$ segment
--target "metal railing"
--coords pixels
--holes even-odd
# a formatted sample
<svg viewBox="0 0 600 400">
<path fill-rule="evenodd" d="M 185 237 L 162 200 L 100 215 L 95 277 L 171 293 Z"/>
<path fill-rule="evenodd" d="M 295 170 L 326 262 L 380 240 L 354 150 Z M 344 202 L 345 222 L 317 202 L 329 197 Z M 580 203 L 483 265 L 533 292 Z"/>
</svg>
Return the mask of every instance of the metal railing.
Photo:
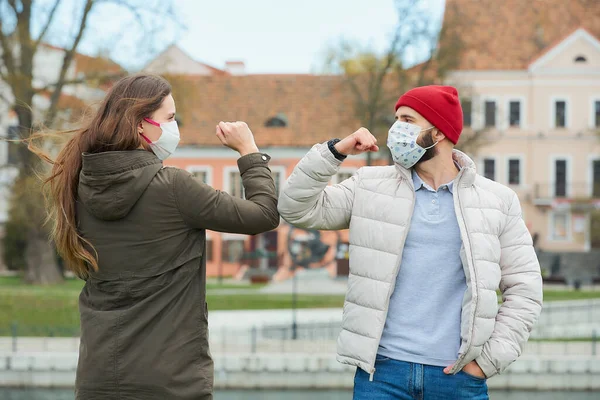
<svg viewBox="0 0 600 400">
<path fill-rule="evenodd" d="M 241 328 L 232 328 L 227 326 L 209 327 L 209 339 L 212 352 L 216 354 L 252 354 L 256 353 L 309 354 L 335 354 L 337 336 L 342 328 L 340 320 L 322 323 L 285 324 L 273 325 L 266 324 Z M 600 338 L 600 299 L 574 301 L 552 302 L 546 304 L 527 344 L 527 353 L 545 355 L 552 354 L 559 355 L 583 354 L 596 356 L 600 350 L 598 342 Z M 77 352 L 79 347 L 79 328 L 75 326 L 66 327 L 30 326 L 14 323 L 9 327 L 0 327 L 0 352 Z"/>
<path fill-rule="evenodd" d="M 308 327 L 298 327 L 298 339 L 292 340 L 292 327 L 272 327 L 241 329 L 227 329 L 223 328 L 210 331 L 210 344 L 211 352 L 216 355 L 257 354 L 269 353 L 274 354 L 335 354 L 336 348 L 336 339 L 340 329 L 338 324 L 320 324 Z M 582 355 L 599 357 L 600 347 L 600 329 L 589 329 L 578 337 L 560 338 L 545 338 L 539 335 L 533 335 L 525 347 L 525 354 L 542 356 L 561 355 Z M 79 349 L 79 337 L 15 337 L 0 337 L 0 353 L 14 353 L 18 352 L 31 353 L 76 353 Z"/>
</svg>

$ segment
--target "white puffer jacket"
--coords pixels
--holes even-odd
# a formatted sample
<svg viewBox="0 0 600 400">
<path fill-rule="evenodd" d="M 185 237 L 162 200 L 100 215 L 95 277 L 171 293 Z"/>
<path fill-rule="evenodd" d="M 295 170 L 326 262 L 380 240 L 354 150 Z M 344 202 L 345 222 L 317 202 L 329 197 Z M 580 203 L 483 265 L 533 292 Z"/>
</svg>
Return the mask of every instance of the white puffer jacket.
<svg viewBox="0 0 600 400">
<path fill-rule="evenodd" d="M 298 164 L 285 185 L 279 198 L 279 212 L 284 219 L 293 225 L 307 229 L 334 230 L 350 228 L 350 273 L 343 313 L 342 330 L 338 339 L 338 361 L 358 367 L 371 374 L 375 372 L 375 360 L 398 270 L 407 233 L 414 207 L 415 195 L 410 171 L 400 166 L 363 167 L 351 178 L 335 186 L 327 186 L 331 178 L 337 172 L 341 163 L 336 159 L 325 144 L 315 146 Z M 476 174 L 474 163 L 463 153 L 455 150 L 454 158 L 461 168 L 455 182 L 454 202 L 462 239 L 461 257 L 468 287 L 463 302 L 461 322 L 461 343 L 459 357 L 452 370 L 454 374 L 475 359 L 488 378 L 502 371 L 519 357 L 542 308 L 542 281 L 539 264 L 532 245 L 532 239 L 521 217 L 520 203 L 515 193 L 506 187 Z M 502 290 L 503 303 L 498 307 L 496 289 Z"/>
</svg>

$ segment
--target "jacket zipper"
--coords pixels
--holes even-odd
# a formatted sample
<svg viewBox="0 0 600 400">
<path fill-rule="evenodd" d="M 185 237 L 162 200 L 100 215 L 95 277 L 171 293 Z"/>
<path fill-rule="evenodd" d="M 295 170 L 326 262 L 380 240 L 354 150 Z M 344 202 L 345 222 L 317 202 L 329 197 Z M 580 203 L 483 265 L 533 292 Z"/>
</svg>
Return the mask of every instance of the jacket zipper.
<svg viewBox="0 0 600 400">
<path fill-rule="evenodd" d="M 463 240 L 463 245 L 465 248 L 465 257 L 468 263 L 467 268 L 470 268 L 471 284 L 471 301 L 474 305 L 471 314 L 471 323 L 466 349 L 458 358 L 450 372 L 453 374 L 457 372 L 459 364 L 462 362 L 472 346 L 473 331 L 478 302 L 479 302 L 477 290 L 477 275 L 472 257 L 472 248 L 469 235 L 466 229 L 466 224 L 464 220 L 464 208 L 460 196 L 461 187 L 460 186 L 461 175 L 457 181 L 457 198 L 458 208 L 455 207 L 455 213 L 457 210 L 460 214 L 460 218 L 457 218 L 460 226 L 461 234 L 466 240 Z"/>
<path fill-rule="evenodd" d="M 393 287 L 395 288 L 396 279 L 399 272 L 401 259 L 405 243 L 410 227 L 411 222 L 414 212 L 416 200 L 416 196 L 413 183 L 411 179 L 406 179 L 409 183 L 412 190 L 412 209 L 408 221 L 406 228 L 405 234 L 403 236 L 401 244 L 399 253 L 396 262 L 392 281 L 393 283 Z M 387 318 L 387 314 L 389 310 L 389 304 L 392 293 L 392 287 L 391 285 L 387 295 L 386 312 L 384 322 Z M 369 381 L 372 382 L 376 370 L 373 363 L 371 366 L 370 376 Z M 384 323 L 379 333 L 378 337 L 377 348 L 378 348 L 382 335 L 386 323 Z"/>
</svg>

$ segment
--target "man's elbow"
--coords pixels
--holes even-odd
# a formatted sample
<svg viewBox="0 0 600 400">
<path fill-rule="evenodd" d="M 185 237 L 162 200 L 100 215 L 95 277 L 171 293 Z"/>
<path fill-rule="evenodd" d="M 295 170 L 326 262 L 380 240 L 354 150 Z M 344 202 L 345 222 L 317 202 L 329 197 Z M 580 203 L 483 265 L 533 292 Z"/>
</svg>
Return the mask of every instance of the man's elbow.
<svg viewBox="0 0 600 400">
<path fill-rule="evenodd" d="M 291 210 L 287 207 L 280 201 L 278 205 L 278 212 L 281 217 L 282 218 L 288 222 L 291 222 L 290 219 L 292 215 Z"/>
<path fill-rule="evenodd" d="M 278 212 L 281 217 L 282 218 L 287 222 L 291 224 L 292 224 L 296 223 L 298 218 L 297 215 L 298 215 L 297 211 L 294 211 L 290 205 L 287 200 L 282 200 L 282 198 L 280 198 L 278 204 Z"/>
</svg>

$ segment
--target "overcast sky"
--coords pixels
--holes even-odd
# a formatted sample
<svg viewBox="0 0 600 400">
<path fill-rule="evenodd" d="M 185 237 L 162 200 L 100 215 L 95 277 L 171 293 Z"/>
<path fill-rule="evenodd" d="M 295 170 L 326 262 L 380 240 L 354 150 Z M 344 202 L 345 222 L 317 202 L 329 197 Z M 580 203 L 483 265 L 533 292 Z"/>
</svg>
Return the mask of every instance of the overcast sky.
<svg viewBox="0 0 600 400">
<path fill-rule="evenodd" d="M 139 16 L 127 15 L 125 11 L 105 3 L 98 7 L 90 22 L 80 49 L 84 53 L 95 55 L 100 49 L 127 68 L 134 69 L 142 67 L 151 57 L 174 42 L 195 59 L 221 69 L 228 60 L 245 61 L 247 73 L 306 73 L 322 71 L 325 50 L 343 38 L 357 41 L 364 45 L 371 45 L 376 49 L 384 49 L 398 20 L 393 0 L 173 0 L 178 20 L 182 23 L 172 24 L 165 13 L 154 12 Z M 81 9 L 81 0 L 63 0 L 62 8 L 48 38 L 53 44 L 66 46 L 70 41 L 67 27 L 75 20 L 74 9 Z M 131 27 L 135 20 L 147 28 L 153 28 L 166 19 L 172 27 L 156 34 L 150 49 L 144 38 L 130 34 L 123 36 L 123 27 Z M 444 0 L 422 0 L 426 11 L 439 25 L 443 14 Z M 152 0 L 131 0 L 143 4 Z M 38 4 L 44 4 L 45 0 L 41 0 Z"/>
</svg>

